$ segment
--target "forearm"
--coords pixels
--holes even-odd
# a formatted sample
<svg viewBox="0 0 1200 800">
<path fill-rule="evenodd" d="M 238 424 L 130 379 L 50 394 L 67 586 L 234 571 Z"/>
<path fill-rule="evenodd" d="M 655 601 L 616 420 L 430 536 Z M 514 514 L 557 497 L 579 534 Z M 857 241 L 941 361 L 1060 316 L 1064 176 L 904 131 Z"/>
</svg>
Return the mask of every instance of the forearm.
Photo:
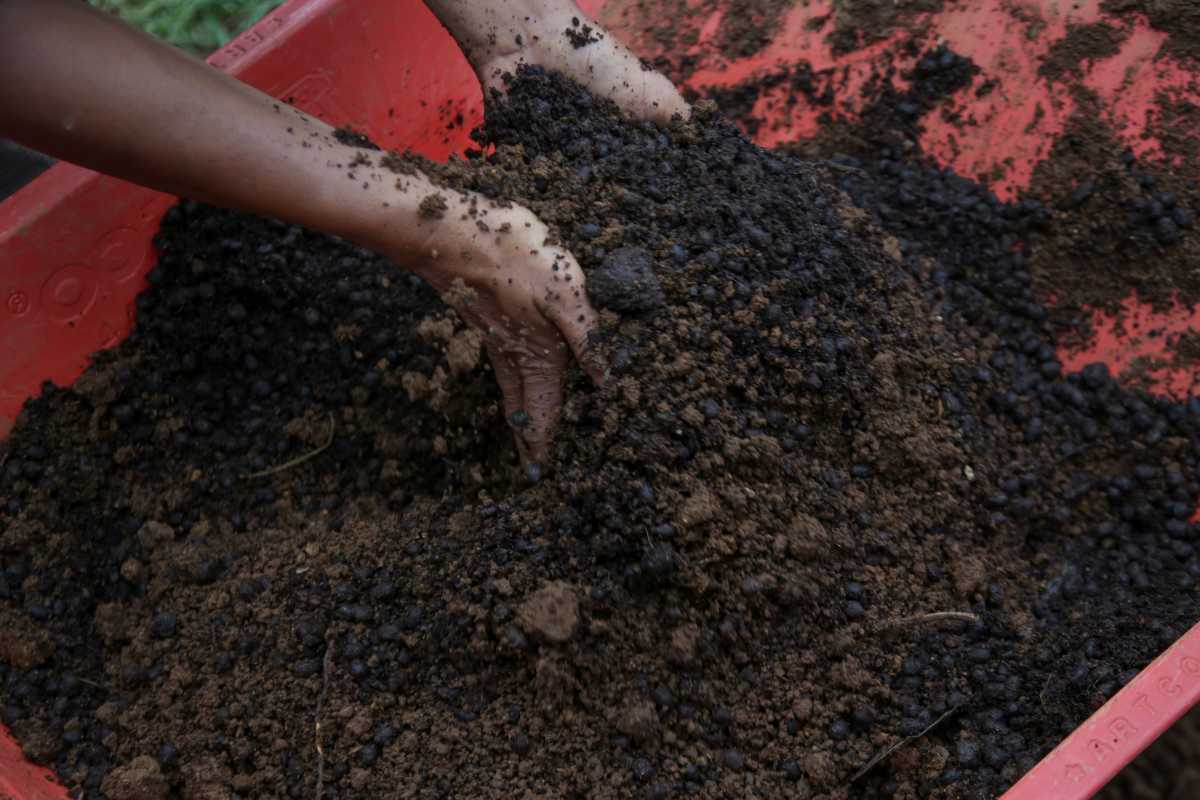
<svg viewBox="0 0 1200 800">
<path fill-rule="evenodd" d="M 363 239 L 371 208 L 385 202 L 361 185 L 372 178 L 353 173 L 350 163 L 358 151 L 335 141 L 331 127 L 255 90 L 77 0 L 0 0 L 0 134 L 66 160 L 164 191 L 279 218 L 353 238 Z"/>
</svg>

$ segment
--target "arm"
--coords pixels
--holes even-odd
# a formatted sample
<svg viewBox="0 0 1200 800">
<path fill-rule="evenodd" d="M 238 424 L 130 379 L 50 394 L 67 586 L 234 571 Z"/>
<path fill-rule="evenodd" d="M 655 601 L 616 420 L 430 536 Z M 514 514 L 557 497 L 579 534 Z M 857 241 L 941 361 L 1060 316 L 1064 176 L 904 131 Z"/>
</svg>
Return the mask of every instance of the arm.
<svg viewBox="0 0 1200 800">
<path fill-rule="evenodd" d="M 425 0 L 426 4 L 453 35 L 474 68 L 484 89 L 503 90 L 502 75 L 523 63 L 537 64 L 570 76 L 597 95 L 610 98 L 629 115 L 665 123 L 676 113 L 686 117 L 691 109 L 668 78 L 643 66 L 640 60 L 598 24 L 583 13 L 574 0 Z M 568 38 L 568 30 L 575 36 L 574 42 Z"/>
<path fill-rule="evenodd" d="M 475 300 L 458 311 L 484 333 L 509 414 L 523 408 L 531 421 L 517 436 L 525 458 L 542 459 L 561 404 L 562 378 L 572 352 L 582 357 L 595 316 L 582 291 L 583 274 L 569 253 L 543 246 L 548 230 L 526 208 L 488 209 L 493 228 L 509 222 L 510 234 L 486 236 L 457 210 L 464 198 L 450 198 L 451 208 L 440 220 L 419 214 L 420 202 L 438 189 L 422 175 L 405 176 L 401 188 L 392 174 L 364 164 L 350 180 L 351 163 L 366 152 L 337 142 L 329 126 L 75 0 L 0 0 L 0 134 L 72 162 L 161 190 L 293 222 L 352 239 L 408 267 L 441 290 L 459 278 L 475 291 Z"/>
</svg>

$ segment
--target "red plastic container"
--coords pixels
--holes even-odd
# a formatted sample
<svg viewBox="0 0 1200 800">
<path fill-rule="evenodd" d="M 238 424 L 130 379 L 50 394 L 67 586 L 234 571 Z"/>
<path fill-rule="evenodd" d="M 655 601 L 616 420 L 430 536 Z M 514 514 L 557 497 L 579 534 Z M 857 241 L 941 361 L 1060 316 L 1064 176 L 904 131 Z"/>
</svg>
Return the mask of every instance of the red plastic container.
<svg viewBox="0 0 1200 800">
<path fill-rule="evenodd" d="M 156 257 L 150 241 L 173 198 L 61 163 L 0 205 L 0 439 L 8 432 L 23 402 L 47 380 L 69 385 L 85 367 L 91 353 L 121 341 L 133 326 L 132 303 Z M 209 59 L 210 63 L 331 122 L 352 125 L 384 145 L 442 158 L 467 146 L 469 130 L 482 119 L 481 96 L 472 73 L 449 36 L 421 4 L 378 0 L 293 0 Z M 925 149 L 963 174 L 1003 175 L 994 185 L 1000 196 L 1012 196 L 1026 184 L 1038 159 L 1044 158 L 1074 107 L 1069 93 L 1040 79 L 1037 68 L 1068 25 L 1101 20 L 1100 0 L 1077 0 L 1069 4 L 1042 0 L 984 0 L 948 5 L 927 20 L 934 34 L 983 68 L 977 81 L 996 80 L 997 88 L 981 100 L 969 86 L 951 102 L 977 125 L 962 129 L 926 119 Z M 1083 800 L 1092 794 L 1200 699 L 1200 628 L 1198 624 L 1135 678 L 1006 794 L 1006 800 Z M 765 70 L 806 60 L 817 70 L 836 68 L 840 95 L 834 114 L 853 117 L 857 90 L 869 78 L 891 39 L 836 59 L 825 40 L 828 31 L 808 24 L 831 13 L 831 0 L 798 1 L 770 45 L 752 58 L 728 63 L 710 46 L 723 12 L 704 0 L 687 0 L 705 19 L 700 40 L 688 48 L 700 67 L 688 81 L 695 88 L 732 85 Z M 1083 82 L 1107 102 L 1110 121 L 1140 156 L 1162 154 L 1145 127 L 1161 102 L 1200 99 L 1200 78 L 1169 59 L 1155 58 L 1164 37 L 1141 19 L 1125 18 L 1132 31 L 1117 54 L 1086 66 Z M 1112 321 L 1097 317 L 1098 338 L 1090 351 L 1060 353 L 1067 368 L 1105 359 L 1117 371 L 1138 356 L 1162 354 L 1168 334 L 1200 326 L 1200 310 L 1181 308 L 1170 314 L 1154 314 L 1129 298 L 1123 336 L 1116 336 Z M 67 795 L 49 773 L 26 763 L 11 736 L 0 726 L 0 800 L 60 800 Z M 654 5 L 631 0 L 584 0 L 579 4 L 647 58 L 656 55 L 645 22 Z M 769 146 L 813 134 L 819 109 L 781 103 L 782 96 L 765 93 L 755 111 L 767 121 L 758 132 L 759 143 Z M 1166 368 L 1157 374 L 1157 390 L 1182 397 L 1196 390 L 1194 370 Z M 1025 28 L 1031 12 L 1045 24 L 1040 37 L 1031 41 Z M 1024 9 L 1024 23 L 1013 12 L 1014 4 Z"/>
</svg>

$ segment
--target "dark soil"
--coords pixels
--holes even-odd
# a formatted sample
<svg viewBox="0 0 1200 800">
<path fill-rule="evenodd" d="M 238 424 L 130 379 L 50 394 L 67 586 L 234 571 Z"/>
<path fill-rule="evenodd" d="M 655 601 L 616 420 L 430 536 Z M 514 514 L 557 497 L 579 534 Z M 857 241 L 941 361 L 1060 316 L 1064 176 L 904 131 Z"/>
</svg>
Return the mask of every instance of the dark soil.
<svg viewBox="0 0 1200 800">
<path fill-rule="evenodd" d="M 1055 297 L 1068 314 L 1083 306 L 1113 310 L 1134 291 L 1142 301 L 1166 309 L 1176 302 L 1191 305 L 1200 302 L 1200 275 L 1194 267 L 1200 257 L 1200 237 L 1196 233 L 1196 214 L 1200 209 L 1200 195 L 1194 162 L 1185 162 L 1176 168 L 1159 162 L 1140 163 L 1117 139 L 1095 112 L 1095 100 L 1085 97 L 1083 107 L 1054 146 L 1050 158 L 1037 166 L 1028 194 L 1046 203 L 1054 222 L 1042 236 L 1035 237 L 1033 274 L 1042 296 Z"/>
<path fill-rule="evenodd" d="M 23 622 L 0 646 L 0 712 L 31 754 L 89 797 L 315 797 L 415 796 L 995 797 L 1196 619 L 1199 402 L 1174 404 L 1121 389 L 1100 365 L 1066 376 L 1054 355 L 1052 328 L 1034 290 L 1027 235 L 1052 224 L 1043 204 L 1004 205 L 977 183 L 928 168 L 883 142 L 871 157 L 808 161 L 755 148 L 708 110 L 667 130 L 621 120 L 613 108 L 560 79 L 529 70 L 488 116 L 493 157 L 428 167 L 447 186 L 523 201 L 548 222 L 591 275 L 618 267 L 646 279 L 636 247 L 648 253 L 662 300 L 623 316 L 606 312 L 603 343 L 613 374 L 601 391 L 576 374 L 550 471 L 536 486 L 514 484 L 515 456 L 480 345 L 421 283 L 348 245 L 292 227 L 185 203 L 166 218 L 152 288 L 140 299 L 136 333 L 69 389 L 50 388 L 32 401 L 0 455 L 0 613 Z M 929 80 L 947 80 L 971 64 L 938 53 Z"/>
<path fill-rule="evenodd" d="M 774 37 L 783 16 L 793 5 L 792 0 L 733 0 L 722 5 L 724 11 L 717 37 L 718 48 L 725 57 L 735 59 L 753 56 L 769 44 Z"/>
<path fill-rule="evenodd" d="M 1085 308 L 1114 312 L 1133 294 L 1160 310 L 1200 303 L 1200 238 L 1194 233 L 1200 209 L 1200 137 L 1196 133 L 1200 108 L 1184 103 L 1165 103 L 1165 110 L 1147 116 L 1149 135 L 1162 144 L 1161 153 L 1137 159 L 1103 120 L 1097 97 L 1073 81 L 1084 63 L 1113 54 L 1128 31 L 1101 23 L 1072 29 L 1046 61 L 1042 76 L 1069 84 L 1079 108 L 1047 159 L 1038 165 L 1022 205 L 1046 224 L 1020 232 L 1030 245 L 1032 280 L 1060 331 L 1084 340 L 1088 335 Z M 912 85 L 901 93 L 891 87 L 892 67 L 884 65 L 864 90 L 866 102 L 861 118 L 851 121 L 830 118 L 815 139 L 785 147 L 812 159 L 847 154 L 871 163 L 885 150 L 906 161 L 922 161 L 919 140 L 924 120 L 932 114 L 948 115 L 944 99 L 970 84 L 980 70 L 970 61 L 943 46 L 927 46 L 919 34 L 896 47 L 922 54 L 915 67 L 903 75 Z M 832 107 L 838 102 L 836 75 L 831 71 L 814 73 L 806 62 L 781 68 L 733 87 L 713 90 L 707 96 L 752 135 L 769 122 L 751 113 L 760 95 L 783 84 L 789 87 L 789 101 Z M 985 183 L 989 176 L 971 176 Z M 975 91 L 986 91 L 985 81 Z"/>
</svg>

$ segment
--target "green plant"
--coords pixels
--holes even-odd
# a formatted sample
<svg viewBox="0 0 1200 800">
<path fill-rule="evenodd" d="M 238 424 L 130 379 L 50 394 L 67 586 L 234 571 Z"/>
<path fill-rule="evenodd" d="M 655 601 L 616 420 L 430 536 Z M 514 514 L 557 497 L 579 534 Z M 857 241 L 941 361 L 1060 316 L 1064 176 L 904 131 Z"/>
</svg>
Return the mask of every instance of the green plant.
<svg viewBox="0 0 1200 800">
<path fill-rule="evenodd" d="M 97 7 L 118 14 L 121 18 L 155 36 L 198 55 L 206 55 L 226 44 L 239 33 L 251 25 L 279 4 L 281 0 L 91 0 Z"/>
</svg>

